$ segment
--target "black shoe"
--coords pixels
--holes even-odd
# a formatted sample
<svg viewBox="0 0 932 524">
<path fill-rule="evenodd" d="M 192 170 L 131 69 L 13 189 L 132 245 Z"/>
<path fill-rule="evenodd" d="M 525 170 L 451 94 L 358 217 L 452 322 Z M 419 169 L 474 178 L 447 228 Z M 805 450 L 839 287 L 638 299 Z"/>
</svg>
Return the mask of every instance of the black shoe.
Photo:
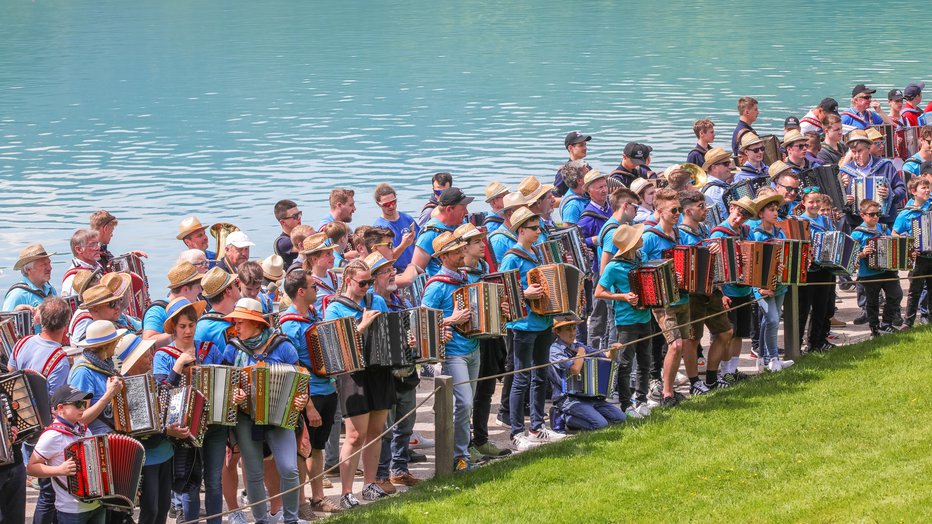
<svg viewBox="0 0 932 524">
<path fill-rule="evenodd" d="M 671 408 L 676 406 L 679 402 L 675 396 L 665 397 L 661 400 L 661 408 Z"/>
<path fill-rule="evenodd" d="M 903 326 L 904 324 L 904 320 L 901 316 L 897 316 L 893 321 L 892 324 L 894 327 L 899 328 Z"/>
<path fill-rule="evenodd" d="M 427 455 L 411 450 L 409 450 L 409 463 L 422 463 L 427 461 Z"/>
<path fill-rule="evenodd" d="M 867 323 L 868 319 L 866 313 L 862 313 L 862 314 L 855 319 L 854 318 L 853 324 L 858 325 L 862 325 Z"/>
<path fill-rule="evenodd" d="M 887 324 L 884 324 L 880 326 L 878 330 L 880 334 L 891 334 L 897 332 L 897 329 L 895 328 L 891 325 Z"/>
<path fill-rule="evenodd" d="M 838 284 L 838 288 L 843 291 L 849 291 L 853 289 L 854 288 L 854 284 L 849 282 L 843 282 Z"/>
</svg>

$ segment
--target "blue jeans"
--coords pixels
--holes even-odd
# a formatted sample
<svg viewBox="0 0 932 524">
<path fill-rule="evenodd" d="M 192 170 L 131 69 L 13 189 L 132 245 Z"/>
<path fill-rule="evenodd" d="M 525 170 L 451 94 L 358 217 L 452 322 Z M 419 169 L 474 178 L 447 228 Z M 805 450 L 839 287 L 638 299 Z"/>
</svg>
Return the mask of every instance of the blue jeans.
<svg viewBox="0 0 932 524">
<path fill-rule="evenodd" d="M 264 485 L 263 442 L 253 440 L 252 434 L 254 426 L 253 422 L 246 414 L 239 414 L 237 424 L 234 428 L 243 463 L 243 469 L 245 474 L 247 497 L 250 502 L 264 499 L 267 495 Z M 280 487 L 282 492 L 297 486 L 299 481 L 297 465 L 297 443 L 294 431 L 268 425 L 263 439 L 269 446 L 281 479 Z M 299 490 L 295 490 L 282 496 L 284 523 L 290 524 L 298 521 Z M 266 523 L 267 503 L 262 503 L 251 507 L 256 523 Z"/>
<path fill-rule="evenodd" d="M 765 365 L 771 360 L 779 357 L 778 350 L 778 327 L 785 296 L 785 294 L 774 297 L 768 297 L 758 302 L 761 313 L 760 328 L 760 354 Z"/>
<path fill-rule="evenodd" d="M 454 458 L 469 458 L 468 448 L 471 437 L 470 425 L 472 417 L 472 410 L 477 382 L 471 382 L 478 378 L 480 365 L 480 353 L 477 349 L 467 355 L 447 355 L 442 365 L 442 372 L 452 377 L 454 385 Z"/>
<path fill-rule="evenodd" d="M 56 519 L 57 511 L 55 505 L 55 494 L 51 478 L 38 478 L 40 489 L 33 515 L 33 524 L 52 524 Z M 25 461 L 27 465 L 34 450 L 34 445 L 24 444 L 22 448 Z"/>
<path fill-rule="evenodd" d="M 225 460 L 226 442 L 229 427 L 220 425 L 209 425 L 204 437 L 203 446 L 199 451 L 203 468 L 203 480 L 205 491 L 205 510 L 208 515 L 214 515 L 223 511 L 222 503 L 221 478 L 222 468 Z M 200 515 L 200 486 L 199 484 L 181 495 L 183 511 L 187 521 Z M 222 516 L 206 521 L 210 524 L 220 524 Z"/>
<path fill-rule="evenodd" d="M 544 426 L 544 411 L 546 387 L 546 368 L 541 368 L 533 371 L 525 371 L 514 374 L 509 400 L 510 410 L 511 436 L 514 437 L 525 432 L 524 415 L 524 402 L 529 389 L 530 393 L 531 431 L 538 431 Z M 514 369 L 522 369 L 534 366 L 547 364 L 549 360 L 549 350 L 552 339 L 552 334 L 549 330 L 537 331 L 527 331 L 513 330 L 512 341 L 514 357 Z"/>
<path fill-rule="evenodd" d="M 58 512 L 57 517 L 58 524 L 105 524 L 107 515 L 105 508 L 101 506 L 91 511 L 80 513 L 68 513 Z"/>
<path fill-rule="evenodd" d="M 586 431 L 604 428 L 611 424 L 624 422 L 626 418 L 623 412 L 616 406 L 601 399 L 581 399 L 568 397 L 559 409 L 565 416 L 566 425 L 571 428 Z"/>
<path fill-rule="evenodd" d="M 376 477 L 381 480 L 388 479 L 391 474 L 401 475 L 408 472 L 410 438 L 413 432 L 416 416 L 412 414 L 403 420 L 394 428 L 390 434 L 383 437 L 379 464 Z M 400 417 L 414 409 L 416 402 L 416 387 L 405 390 L 398 389 L 396 382 L 395 402 L 389 412 L 386 424 L 390 426 L 395 423 L 396 417 Z"/>
</svg>

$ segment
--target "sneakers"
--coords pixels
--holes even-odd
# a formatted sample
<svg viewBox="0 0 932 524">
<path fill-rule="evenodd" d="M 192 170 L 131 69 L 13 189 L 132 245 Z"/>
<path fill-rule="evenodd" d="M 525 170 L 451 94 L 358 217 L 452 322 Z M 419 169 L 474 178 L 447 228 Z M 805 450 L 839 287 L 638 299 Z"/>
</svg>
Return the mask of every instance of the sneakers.
<svg viewBox="0 0 932 524">
<path fill-rule="evenodd" d="M 664 396 L 660 404 L 660 407 L 665 408 L 671 408 L 676 406 L 679 402 L 675 396 L 670 396 L 668 397 Z"/>
<path fill-rule="evenodd" d="M 863 313 L 853 320 L 853 324 L 858 325 L 862 325 L 867 323 L 868 319 L 866 313 Z"/>
<path fill-rule="evenodd" d="M 345 510 L 351 509 L 360 505 L 359 501 L 352 493 L 348 493 L 340 498 L 340 507 Z"/>
<path fill-rule="evenodd" d="M 652 400 L 658 403 L 662 400 L 662 394 L 663 384 L 661 380 L 656 379 L 652 379 L 649 384 L 648 401 Z"/>
<path fill-rule="evenodd" d="M 247 520 L 245 515 L 240 509 L 228 515 L 227 523 L 232 524 L 247 524 Z"/>
<path fill-rule="evenodd" d="M 409 450 L 408 462 L 412 464 L 416 463 L 420 463 L 427 462 L 428 458 L 425 454 L 419 453 L 413 450 Z"/>
<path fill-rule="evenodd" d="M 494 444 L 489 441 L 484 444 L 476 447 L 476 448 L 482 455 L 487 456 L 494 458 L 498 458 L 510 455 L 511 451 L 507 449 L 503 449 L 498 447 Z"/>
<path fill-rule="evenodd" d="M 362 496 L 363 500 L 370 501 L 374 501 L 389 496 L 378 484 L 374 483 L 370 483 L 363 488 L 361 496 Z"/>
<path fill-rule="evenodd" d="M 707 393 L 711 390 L 709 388 L 703 381 L 699 380 L 694 383 L 690 388 L 690 395 L 695 396 L 702 395 Z"/>
<path fill-rule="evenodd" d="M 388 479 L 377 479 L 375 483 L 380 489 L 388 495 L 396 494 L 397 490 L 392 482 Z"/>
<path fill-rule="evenodd" d="M 698 357 L 697 360 L 697 367 L 705 367 L 707 366 L 707 362 L 705 358 L 703 357 Z"/>
<path fill-rule="evenodd" d="M 830 326 L 833 327 L 842 327 L 846 326 L 846 322 L 843 321 L 835 318 L 836 317 L 832 317 L 830 320 Z"/>
<path fill-rule="evenodd" d="M 512 441 L 514 448 L 518 451 L 525 451 L 538 446 L 542 443 L 534 441 L 531 441 L 529 437 L 526 433 L 521 433 L 514 436 Z"/>
<path fill-rule="evenodd" d="M 777 359 L 779 360 L 777 360 L 783 370 L 784 369 L 789 368 L 795 364 L 795 361 L 791 360 Z"/>
<path fill-rule="evenodd" d="M 392 474 L 390 477 L 390 481 L 394 484 L 406 486 L 410 487 L 418 484 L 422 481 L 416 478 L 408 472 L 405 472 L 401 474 Z"/>
<path fill-rule="evenodd" d="M 645 402 L 638 402 L 635 406 L 635 410 L 642 418 L 650 416 L 652 411 L 650 406 Z"/>
<path fill-rule="evenodd" d="M 435 371 L 432 365 L 428 364 L 422 364 L 420 376 L 423 378 L 435 378 Z"/>
<path fill-rule="evenodd" d="M 430 448 L 434 447 L 435 441 L 422 436 L 418 431 L 414 431 L 410 439 L 409 444 L 409 449 L 415 449 Z"/>
<path fill-rule="evenodd" d="M 306 521 L 317 520 L 317 517 L 314 512 L 310 501 L 305 499 L 306 500 L 299 505 L 298 515 L 299 519 Z"/>
<path fill-rule="evenodd" d="M 322 485 L 324 489 L 328 489 L 333 488 L 333 484 L 331 480 L 326 476 L 324 476 L 322 480 Z"/>
<path fill-rule="evenodd" d="M 750 357 L 754 359 L 756 359 L 761 358 L 755 348 L 752 347 L 750 351 Z"/>
<path fill-rule="evenodd" d="M 642 419 L 645 417 L 639 413 L 634 405 L 630 405 L 624 412 L 627 417 L 633 419 Z"/>
<path fill-rule="evenodd" d="M 278 512 L 273 514 L 267 512 L 266 521 L 270 524 L 276 524 L 282 522 L 283 518 L 283 509 Z"/>
<path fill-rule="evenodd" d="M 543 426 L 538 432 L 529 431 L 529 438 L 532 442 L 543 443 L 553 442 L 561 440 L 567 437 L 567 435 L 553 431 Z"/>
<path fill-rule="evenodd" d="M 896 333 L 897 331 L 892 325 L 888 324 L 882 324 L 878 330 L 880 334 L 889 334 Z"/>
<path fill-rule="evenodd" d="M 770 372 L 780 372 L 783 368 L 779 360 L 775 358 L 770 360 L 770 362 L 766 364 L 765 369 Z"/>
<path fill-rule="evenodd" d="M 324 497 L 317 501 L 311 501 L 311 506 L 314 511 L 328 513 L 340 513 L 345 509 L 327 497 Z M 358 504 L 354 496 L 352 499 Z M 353 497 L 351 493 L 349 497 Z M 341 503 L 342 505 L 342 498 Z"/>
</svg>

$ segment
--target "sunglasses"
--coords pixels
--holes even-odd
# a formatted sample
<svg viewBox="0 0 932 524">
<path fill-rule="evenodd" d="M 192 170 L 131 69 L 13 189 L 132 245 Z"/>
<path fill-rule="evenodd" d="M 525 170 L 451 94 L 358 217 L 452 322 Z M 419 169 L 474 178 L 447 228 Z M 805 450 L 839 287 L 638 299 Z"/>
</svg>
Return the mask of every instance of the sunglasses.
<svg viewBox="0 0 932 524">
<path fill-rule="evenodd" d="M 872 217 L 878 217 L 882 214 L 879 212 L 861 212 L 862 216 Z"/>
<path fill-rule="evenodd" d="M 536 225 L 534 226 L 522 226 L 523 228 L 528 229 L 535 231 L 539 231 L 541 230 L 541 226 L 540 225 Z"/>
<path fill-rule="evenodd" d="M 368 287 L 372 285 L 374 281 L 374 279 L 369 279 L 367 280 L 355 280 L 360 287 Z"/>
<path fill-rule="evenodd" d="M 394 207 L 397 203 L 397 199 L 393 200 L 392 200 L 385 202 L 377 203 L 381 207 Z"/>
<path fill-rule="evenodd" d="M 712 165 L 716 165 L 729 167 L 731 166 L 731 162 L 730 160 L 728 161 L 719 162 L 715 164 Z"/>
<path fill-rule="evenodd" d="M 389 241 L 387 242 L 382 242 L 374 244 L 375 247 L 381 246 L 385 246 L 389 248 L 389 249 L 393 249 L 394 245 L 393 241 Z"/>
<path fill-rule="evenodd" d="M 681 207 L 675 207 L 673 208 L 672 208 L 668 211 L 672 214 L 681 214 L 683 210 L 683 208 Z"/>
<path fill-rule="evenodd" d="M 88 404 L 88 400 L 84 399 L 80 400 L 79 400 L 66 403 L 66 405 L 74 406 L 75 407 L 80 409 L 82 408 L 86 408 Z"/>
<path fill-rule="evenodd" d="M 746 151 L 753 153 L 759 153 L 765 150 L 764 149 L 763 147 L 757 147 L 755 148 L 748 148 Z"/>
<path fill-rule="evenodd" d="M 752 216 L 753 215 L 749 212 L 743 209 L 739 209 L 739 215 L 744 218 L 751 218 Z"/>
<path fill-rule="evenodd" d="M 120 306 L 120 301 L 118 300 L 111 302 L 108 304 L 110 308 L 114 309 L 118 309 Z"/>
<path fill-rule="evenodd" d="M 793 186 L 789 186 L 781 184 L 777 184 L 778 186 L 783 188 L 788 192 L 799 193 L 799 187 Z"/>
<path fill-rule="evenodd" d="M 814 187 L 807 187 L 802 189 L 802 194 L 807 195 L 805 194 L 816 193 L 821 193 L 820 187 L 816 186 L 812 186 Z"/>
<path fill-rule="evenodd" d="M 872 99 L 872 95 L 860 95 L 854 98 L 858 98 L 866 100 L 870 100 Z"/>
<path fill-rule="evenodd" d="M 793 147 L 794 147 L 798 149 L 807 149 L 809 148 L 809 144 L 807 143 L 800 143 L 790 146 Z"/>
<path fill-rule="evenodd" d="M 284 217 L 284 220 L 294 220 L 299 219 L 303 216 L 303 212 L 297 212 L 297 213 Z"/>
</svg>

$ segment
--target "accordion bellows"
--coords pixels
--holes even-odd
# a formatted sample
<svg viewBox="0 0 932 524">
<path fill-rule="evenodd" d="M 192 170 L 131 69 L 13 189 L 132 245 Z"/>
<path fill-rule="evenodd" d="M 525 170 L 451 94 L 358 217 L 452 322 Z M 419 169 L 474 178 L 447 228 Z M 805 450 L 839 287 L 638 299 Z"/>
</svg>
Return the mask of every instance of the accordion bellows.
<svg viewBox="0 0 932 524">
<path fill-rule="evenodd" d="M 241 387 L 244 382 L 242 369 L 236 367 L 217 365 L 200 365 L 190 367 L 190 383 L 202 393 L 207 399 L 207 423 L 231 426 L 235 425 L 238 408 L 233 399 L 234 392 Z"/>
<path fill-rule="evenodd" d="M 631 291 L 637 295 L 636 307 L 641 309 L 648 308 L 668 307 L 680 299 L 677 282 L 674 271 L 674 264 L 672 260 L 653 260 L 642 264 L 629 273 L 629 283 Z"/>
<path fill-rule="evenodd" d="M 151 303 L 148 280 L 146 275 L 144 261 L 138 256 L 132 253 L 128 253 L 113 258 L 110 263 L 110 270 L 117 272 L 126 272 L 135 277 L 133 283 L 127 310 L 127 314 L 138 319 L 142 319 L 146 310 Z"/>
<path fill-rule="evenodd" d="M 307 395 L 310 376 L 305 368 L 289 364 L 260 362 L 243 368 L 248 386 L 247 412 L 258 426 L 267 424 L 294 430 L 301 410 L 296 407 L 295 398 L 302 393 Z"/>
<path fill-rule="evenodd" d="M 142 444 L 130 436 L 112 433 L 105 435 L 101 435 L 83 438 L 69 445 L 65 450 L 65 459 L 75 459 L 78 474 L 67 477 L 68 492 L 86 502 L 97 500 L 107 506 L 131 513 L 138 504 L 138 490 L 145 458 L 145 452 Z"/>
<path fill-rule="evenodd" d="M 779 279 L 780 283 L 787 284 L 803 284 L 807 282 L 808 275 L 808 271 L 811 261 L 811 246 L 809 240 L 791 240 L 781 239 L 773 242 L 780 242 L 783 246 L 783 255 L 782 259 L 783 271 Z"/>
<path fill-rule="evenodd" d="M 536 314 L 544 316 L 575 314 L 581 318 L 585 317 L 583 311 L 585 304 L 583 281 L 583 274 L 577 267 L 567 264 L 547 264 L 530 269 L 527 274 L 528 285 L 539 284 L 543 290 L 543 296 L 538 299 L 529 300 L 531 310 Z"/>
<path fill-rule="evenodd" d="M 16 427 L 18 432 L 15 443 L 24 441 L 33 435 L 39 433 L 52 422 L 51 408 L 46 379 L 39 373 L 29 370 L 21 370 L 3 375 L 0 379 L 0 394 L 4 397 L 10 409 L 12 417 L 10 421 L 11 427 Z"/>
<path fill-rule="evenodd" d="M 719 237 L 717 238 L 706 239 L 701 242 L 707 246 L 717 245 L 721 248 L 719 254 L 713 254 L 712 271 L 713 282 L 717 284 L 733 284 L 738 282 L 741 259 L 739 255 L 738 248 L 739 244 L 736 238 L 732 237 Z"/>
<path fill-rule="evenodd" d="M 504 314 L 504 308 L 506 301 L 505 287 L 501 285 L 487 282 L 480 282 L 460 287 L 453 291 L 454 308 L 470 310 L 470 320 L 454 327 L 455 330 L 467 337 L 474 338 L 483 338 L 500 337 L 506 335 L 506 325 L 508 321 Z"/>
<path fill-rule="evenodd" d="M 542 258 L 542 263 L 564 263 L 569 262 L 585 273 L 589 273 L 593 265 L 591 253 L 586 247 L 579 228 L 574 225 L 570 226 L 552 229 L 549 233 L 548 240 L 557 242 L 559 247 L 559 258 L 552 261 L 546 261 Z"/>
<path fill-rule="evenodd" d="M 745 241 L 740 243 L 740 249 L 742 261 L 739 276 L 739 284 L 764 289 L 775 290 L 780 276 L 777 271 L 783 255 L 783 244 L 779 242 L 763 242 Z"/>
<path fill-rule="evenodd" d="M 565 381 L 565 393 L 573 396 L 604 398 L 608 396 L 615 390 L 618 378 L 618 364 L 614 360 L 600 357 L 584 357 L 583 364 L 579 375 L 567 375 Z"/>
<path fill-rule="evenodd" d="M 844 233 L 837 231 L 830 231 L 815 234 L 813 238 L 813 263 L 822 267 L 838 273 L 854 274 L 858 261 L 858 254 L 861 249 L 860 243 Z"/>
<path fill-rule="evenodd" d="M 783 232 L 787 239 L 792 240 L 811 241 L 811 226 L 809 220 L 803 219 L 793 216 L 789 216 L 782 220 L 777 222 L 776 225 Z"/>
<path fill-rule="evenodd" d="M 506 271 L 490 273 L 482 277 L 482 281 L 502 285 L 505 290 L 505 294 L 508 304 L 508 321 L 511 322 L 521 320 L 527 317 L 527 308 L 524 297 L 520 274 L 519 270 L 514 269 Z"/>
<path fill-rule="evenodd" d="M 320 376 L 331 376 L 358 371 L 365 367 L 362 351 L 363 347 L 362 337 L 357 327 L 355 319 L 351 317 L 345 317 L 332 320 L 320 322 L 311 326 L 305 333 L 306 340 L 313 373 Z"/>
<path fill-rule="evenodd" d="M 867 257 L 868 267 L 875 270 L 892 271 L 911 270 L 914 261 L 910 255 L 912 239 L 904 236 L 883 236 L 867 239 L 867 246 L 871 247 L 875 250 Z"/>
<path fill-rule="evenodd" d="M 681 290 L 691 294 L 711 296 L 713 288 L 713 259 L 708 247 L 696 245 L 678 245 L 662 253 L 665 258 L 673 260 L 674 264 L 674 270 L 682 276 L 683 284 Z"/>
</svg>

